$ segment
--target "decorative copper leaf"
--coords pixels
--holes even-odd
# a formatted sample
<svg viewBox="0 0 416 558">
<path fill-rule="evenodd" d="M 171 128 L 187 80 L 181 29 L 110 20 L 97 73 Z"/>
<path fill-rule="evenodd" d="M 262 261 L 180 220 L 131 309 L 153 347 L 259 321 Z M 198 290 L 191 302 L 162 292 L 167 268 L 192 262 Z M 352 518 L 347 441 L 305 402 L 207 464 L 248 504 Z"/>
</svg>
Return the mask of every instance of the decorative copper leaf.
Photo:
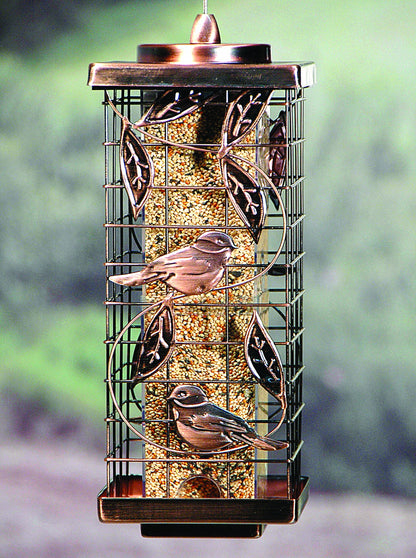
<svg viewBox="0 0 416 558">
<path fill-rule="evenodd" d="M 146 201 L 150 193 L 150 188 L 153 183 L 154 173 L 153 164 L 146 150 L 137 137 L 131 130 L 128 120 L 124 117 L 120 143 L 120 165 L 123 182 L 127 192 L 130 202 L 134 219 L 138 217 L 141 209 Z"/>
<path fill-rule="evenodd" d="M 221 159 L 221 165 L 224 182 L 227 190 L 228 195 L 236 211 L 248 229 L 256 244 L 260 237 L 265 221 L 265 215 L 266 201 L 264 193 L 262 189 L 252 176 L 233 160 L 228 157 Z"/>
<path fill-rule="evenodd" d="M 267 106 L 269 100 L 272 94 L 272 90 L 264 89 L 266 90 L 248 90 L 239 95 L 229 106 L 223 125 L 222 132 L 222 145 L 218 153 L 219 158 L 224 157 L 230 149 L 250 132 L 257 124 Z"/>
<path fill-rule="evenodd" d="M 281 111 L 272 128 L 270 134 L 269 141 L 271 145 L 269 153 L 269 170 L 273 184 L 279 189 L 283 184 L 286 170 L 286 131 L 285 112 Z M 270 196 L 275 206 L 278 207 L 278 202 L 273 190 L 270 190 Z"/>
<path fill-rule="evenodd" d="M 131 379 L 133 388 L 139 382 L 153 374 L 167 361 L 171 354 L 175 345 L 175 324 L 173 308 L 170 300 L 165 300 L 160 308 L 155 315 L 145 331 L 143 338 L 138 340 L 133 356 Z"/>
<path fill-rule="evenodd" d="M 287 405 L 286 400 L 285 385 L 281 360 L 274 343 L 264 326 L 257 312 L 254 310 L 252 318 L 245 336 L 245 357 L 250 370 L 260 385 L 275 397 L 280 403 L 284 416 Z M 282 415 L 281 421 L 284 419 Z"/>
<path fill-rule="evenodd" d="M 270 143 L 271 145 L 269 157 L 269 168 L 271 172 L 271 177 L 274 184 L 279 188 L 284 180 L 286 164 L 286 131 L 285 112 L 281 111 L 272 128 L 270 135 Z"/>
<path fill-rule="evenodd" d="M 149 109 L 136 124 L 138 126 L 144 126 L 163 123 L 173 121 L 190 113 L 209 102 L 217 94 L 210 89 L 186 89 L 174 89 L 166 91 L 158 97 Z"/>
</svg>

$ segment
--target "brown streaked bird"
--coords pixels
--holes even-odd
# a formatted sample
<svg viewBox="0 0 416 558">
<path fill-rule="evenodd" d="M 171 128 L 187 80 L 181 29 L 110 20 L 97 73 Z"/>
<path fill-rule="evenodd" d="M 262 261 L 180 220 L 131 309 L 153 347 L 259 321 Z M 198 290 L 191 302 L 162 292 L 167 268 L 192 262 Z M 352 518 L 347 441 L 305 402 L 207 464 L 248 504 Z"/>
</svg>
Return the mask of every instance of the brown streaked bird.
<svg viewBox="0 0 416 558">
<path fill-rule="evenodd" d="M 234 414 L 210 402 L 202 389 L 197 386 L 189 385 L 177 385 L 167 399 L 171 403 L 178 433 L 189 445 L 198 450 L 209 451 L 219 450 L 229 445 L 247 444 L 266 451 L 280 450 L 288 447 L 288 443 L 273 440 L 260 436 L 256 432 L 246 421 Z"/>
<path fill-rule="evenodd" d="M 124 275 L 116 275 L 109 278 L 112 282 L 128 286 L 138 286 L 156 281 L 161 281 L 178 291 L 186 295 L 193 295 L 205 293 L 213 289 L 223 277 L 226 264 L 233 250 L 237 248 L 231 237 L 221 231 L 208 231 L 198 237 L 194 244 L 159 257 L 149 264 L 141 271 Z"/>
</svg>

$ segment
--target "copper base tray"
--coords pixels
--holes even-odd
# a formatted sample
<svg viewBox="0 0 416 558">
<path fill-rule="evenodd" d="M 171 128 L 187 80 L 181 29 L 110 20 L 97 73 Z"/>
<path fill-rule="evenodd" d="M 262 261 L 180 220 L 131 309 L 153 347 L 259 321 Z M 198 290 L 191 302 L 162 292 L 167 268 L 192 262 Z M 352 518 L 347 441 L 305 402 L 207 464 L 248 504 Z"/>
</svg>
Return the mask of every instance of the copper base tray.
<svg viewBox="0 0 416 558">
<path fill-rule="evenodd" d="M 294 498 L 286 498 L 286 478 L 275 477 L 259 480 L 259 497 L 255 499 L 196 498 L 143 498 L 143 479 L 139 476 L 117 477 L 111 484 L 108 496 L 106 487 L 98 496 L 98 514 L 101 522 L 119 522 L 140 523 L 142 535 L 152 537 L 179 537 L 254 538 L 261 536 L 267 524 L 283 524 L 296 523 L 309 497 L 309 480 L 306 476 L 301 478 L 298 492 Z"/>
</svg>

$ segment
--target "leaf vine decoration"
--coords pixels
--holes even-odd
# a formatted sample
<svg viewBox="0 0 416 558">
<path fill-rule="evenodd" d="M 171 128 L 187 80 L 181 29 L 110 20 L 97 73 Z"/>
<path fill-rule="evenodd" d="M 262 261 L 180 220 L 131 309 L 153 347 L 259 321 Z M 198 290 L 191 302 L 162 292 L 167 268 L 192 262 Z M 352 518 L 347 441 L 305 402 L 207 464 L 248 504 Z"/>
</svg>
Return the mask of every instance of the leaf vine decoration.
<svg viewBox="0 0 416 558">
<path fill-rule="evenodd" d="M 229 157 L 225 157 L 220 161 L 225 186 L 229 197 L 237 213 L 249 231 L 255 242 L 258 243 L 265 221 L 265 217 L 266 199 L 262 188 L 246 170 Z"/>
<path fill-rule="evenodd" d="M 166 298 L 162 303 L 161 307 L 154 316 L 147 328 L 142 339 L 138 339 L 133 356 L 131 379 L 133 388 L 139 382 L 155 373 L 160 367 L 164 365 L 170 356 L 175 346 L 175 321 L 172 301 Z"/>
<path fill-rule="evenodd" d="M 266 89 L 264 90 L 248 90 L 239 95 L 229 106 L 222 128 L 222 144 L 218 154 L 218 159 L 224 157 L 232 147 L 240 141 L 255 127 L 266 108 L 273 91 Z"/>
<path fill-rule="evenodd" d="M 169 122 L 175 120 L 193 112 L 197 109 L 206 104 L 218 94 L 208 89 L 173 89 L 165 92 L 158 97 L 149 109 L 135 125 L 139 127 Z"/>
<path fill-rule="evenodd" d="M 285 112 L 281 111 L 271 130 L 269 139 L 271 146 L 269 156 L 269 169 L 271 173 L 271 178 L 274 185 L 279 188 L 282 184 L 284 180 L 286 165 L 286 123 Z"/>
<path fill-rule="evenodd" d="M 131 130 L 131 125 L 127 118 L 123 116 L 123 123 L 120 141 L 120 166 L 123 183 L 128 195 L 131 206 L 134 219 L 138 218 L 141 209 L 145 203 L 150 193 L 150 189 L 153 184 L 154 176 L 154 169 L 152 161 L 147 151 L 137 137 Z"/>
<path fill-rule="evenodd" d="M 280 420 L 279 427 L 283 419 L 287 408 L 285 385 L 281 360 L 274 343 L 263 324 L 258 314 L 255 310 L 246 333 L 244 346 L 245 352 L 245 357 L 249 368 L 253 375 L 260 384 L 265 389 L 277 399 L 281 403 L 282 415 Z"/>
<path fill-rule="evenodd" d="M 269 153 L 269 169 L 271 180 L 276 187 L 279 188 L 283 185 L 286 169 L 287 149 L 286 144 L 286 121 L 285 112 L 281 111 L 270 132 L 269 141 L 271 145 Z M 277 209 L 279 209 L 279 203 L 275 193 L 271 188 L 269 191 L 270 198 Z"/>
</svg>

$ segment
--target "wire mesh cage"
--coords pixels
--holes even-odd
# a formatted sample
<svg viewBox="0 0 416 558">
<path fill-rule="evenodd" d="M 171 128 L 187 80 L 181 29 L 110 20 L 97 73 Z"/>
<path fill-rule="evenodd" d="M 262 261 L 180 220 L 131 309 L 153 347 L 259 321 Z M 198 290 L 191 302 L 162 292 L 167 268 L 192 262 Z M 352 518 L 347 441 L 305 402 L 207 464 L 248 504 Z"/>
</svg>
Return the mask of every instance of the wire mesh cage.
<svg viewBox="0 0 416 558">
<path fill-rule="evenodd" d="M 266 524 L 296 522 L 308 497 L 308 479 L 301 475 L 303 346 L 304 89 L 314 83 L 314 64 L 250 64 L 240 63 L 156 64 L 146 62 L 90 65 L 90 86 L 104 90 L 105 210 L 106 264 L 107 432 L 106 485 L 97 499 L 100 520 L 139 522 L 145 536 L 260 536 Z"/>
</svg>

